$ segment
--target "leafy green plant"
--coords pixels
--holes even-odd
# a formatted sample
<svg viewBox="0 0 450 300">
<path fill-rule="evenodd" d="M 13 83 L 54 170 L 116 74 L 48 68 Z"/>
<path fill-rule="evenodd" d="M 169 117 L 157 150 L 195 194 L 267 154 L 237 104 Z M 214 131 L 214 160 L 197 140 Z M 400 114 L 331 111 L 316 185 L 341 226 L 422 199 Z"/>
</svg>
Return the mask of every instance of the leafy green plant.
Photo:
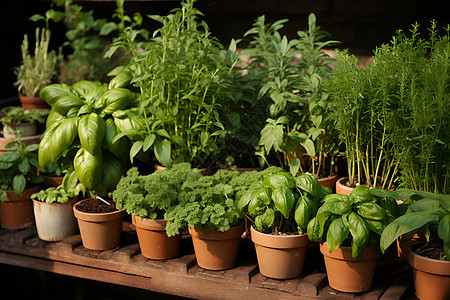
<svg viewBox="0 0 450 300">
<path fill-rule="evenodd" d="M 449 87 L 448 83 L 450 66 L 450 26 L 439 29 L 436 22 L 432 21 L 428 29 L 429 35 L 427 39 L 420 36 L 419 24 L 414 24 L 411 29 L 409 35 L 399 30 L 390 43 L 377 49 L 375 62 L 385 73 L 385 81 L 389 80 L 394 87 L 392 92 L 395 103 L 386 119 L 386 125 L 389 135 L 389 140 L 393 146 L 393 155 L 398 161 L 400 185 L 404 188 L 443 194 L 448 194 L 450 190 L 450 168 L 449 164 L 450 150 L 448 146 L 450 142 L 450 121 Z"/>
<path fill-rule="evenodd" d="M 383 252 L 398 238 L 404 235 L 410 238 L 420 231 L 428 243 L 417 250 L 418 254 L 427 255 L 427 250 L 441 250 L 440 259 L 446 260 L 450 260 L 450 196 L 406 189 L 402 189 L 394 191 L 388 191 L 380 189 L 373 189 L 369 193 L 381 197 L 387 197 L 404 201 L 409 204 L 405 213 L 394 220 L 383 230 L 380 241 L 380 247 Z"/>
<path fill-rule="evenodd" d="M 128 68 L 132 75 L 132 84 L 140 88 L 141 96 L 138 109 L 119 112 L 124 124 L 121 135 L 127 135 L 133 143 L 131 150 L 132 158 L 139 153 L 152 149 L 157 160 L 165 166 L 180 162 L 189 162 L 197 166 L 202 166 L 208 158 L 218 152 L 217 138 L 225 133 L 220 117 L 221 107 L 220 102 L 226 90 L 225 78 L 226 68 L 220 64 L 219 51 L 223 48 L 211 34 L 205 22 L 199 22 L 198 18 L 202 14 L 192 6 L 194 1 L 181 2 L 181 8 L 174 9 L 168 16 L 149 16 L 163 25 L 153 33 L 151 40 L 143 42 L 138 41 L 137 37 L 141 35 L 142 30 L 127 28 L 112 45 L 108 55 L 121 48 L 130 54 Z M 139 51 L 136 43 L 141 44 L 145 51 Z"/>
<path fill-rule="evenodd" d="M 7 195 L 6 191 L 12 190 L 18 195 L 22 193 L 28 182 L 35 184 L 42 182 L 42 178 L 37 175 L 37 170 L 38 164 L 35 151 L 38 149 L 38 144 L 26 145 L 21 141 L 19 135 L 19 140 L 7 144 L 5 148 L 11 150 L 0 156 L 0 201 L 4 201 L 6 199 Z"/>
<path fill-rule="evenodd" d="M 261 232 L 276 234 L 283 233 L 287 234 L 292 233 L 305 233 L 307 225 L 310 220 L 316 213 L 320 205 L 320 200 L 326 195 L 332 192 L 330 189 L 321 186 L 316 177 L 303 173 L 293 177 L 289 172 L 280 172 L 266 176 L 261 180 L 254 182 L 241 198 L 239 199 L 238 208 L 254 223 L 255 229 Z"/>
<path fill-rule="evenodd" d="M 62 157 L 74 155 L 73 167 L 81 183 L 88 189 L 103 195 L 114 190 L 117 183 L 124 172 L 124 167 L 127 162 L 129 151 L 127 139 L 119 139 L 112 143 L 118 133 L 118 126 L 116 126 L 116 119 L 112 116 L 114 112 L 129 107 L 133 102 L 133 95 L 131 91 L 122 87 L 128 85 L 129 79 L 117 76 L 107 85 L 91 81 L 81 81 L 69 86 L 65 84 L 55 84 L 45 87 L 41 92 L 41 96 L 52 108 L 46 124 L 47 128 L 42 137 L 39 147 L 39 164 L 45 168 Z"/>
<path fill-rule="evenodd" d="M 7 123 L 11 123 L 15 124 L 22 123 L 33 122 L 44 123 L 46 119 L 46 115 L 48 114 L 48 110 L 28 110 L 21 107 L 12 106 L 7 109 L 5 114 L 0 117 L 0 122 Z"/>
<path fill-rule="evenodd" d="M 352 247 L 352 257 L 360 260 L 363 250 L 368 247 L 379 249 L 380 245 L 380 237 L 384 229 L 391 221 L 402 213 L 402 208 L 398 206 L 396 201 L 391 198 L 378 197 L 372 194 L 367 186 L 361 185 L 353 189 L 349 195 L 337 194 L 332 194 L 328 195 L 323 198 L 323 203 L 318 210 L 316 216 L 308 223 L 307 230 L 308 236 L 311 241 L 320 242 L 326 242 L 330 254 L 340 246 Z"/>
<path fill-rule="evenodd" d="M 63 183 L 56 187 L 50 187 L 44 190 L 40 190 L 40 191 L 31 195 L 31 198 L 40 201 L 50 204 L 55 202 L 60 203 L 66 203 L 73 199 L 78 197 L 81 193 L 84 195 L 86 191 L 84 185 L 80 183 L 76 175 L 76 173 L 72 172 L 67 176 L 63 179 Z"/>
<path fill-rule="evenodd" d="M 251 54 L 251 67 L 261 74 L 258 93 L 258 99 L 268 98 L 271 102 L 268 112 L 270 116 L 260 134 L 259 145 L 261 149 L 256 154 L 266 157 L 269 153 L 274 153 L 282 167 L 289 169 L 293 175 L 299 172 L 310 172 L 317 177 L 328 176 L 332 174 L 337 145 L 333 127 L 328 115 L 330 106 L 328 97 L 323 88 L 323 83 L 331 72 L 329 64 L 333 61 L 322 50 L 328 46 L 337 45 L 336 41 L 321 41 L 330 35 L 322 30 L 316 24 L 316 18 L 314 14 L 310 14 L 308 20 L 308 31 L 298 31 L 299 39 L 288 40 L 287 36 L 281 36 L 278 32 L 288 20 L 280 20 L 272 24 L 265 24 L 265 17 L 260 17 L 246 35 L 253 35 L 253 39 L 248 50 Z M 301 55 L 300 61 L 295 63 L 297 55 Z"/>
<path fill-rule="evenodd" d="M 59 80 L 59 66 L 62 61 L 62 56 L 61 52 L 58 53 L 53 50 L 49 51 L 50 31 L 45 29 L 36 28 L 35 37 L 36 39 L 34 51 L 33 55 L 29 53 L 29 43 L 28 36 L 24 34 L 24 39 L 21 47 L 22 57 L 21 65 L 15 69 L 15 73 L 17 76 L 17 81 L 15 84 L 18 88 L 19 94 L 31 97 L 38 96 L 41 89 L 45 86 Z"/>
</svg>

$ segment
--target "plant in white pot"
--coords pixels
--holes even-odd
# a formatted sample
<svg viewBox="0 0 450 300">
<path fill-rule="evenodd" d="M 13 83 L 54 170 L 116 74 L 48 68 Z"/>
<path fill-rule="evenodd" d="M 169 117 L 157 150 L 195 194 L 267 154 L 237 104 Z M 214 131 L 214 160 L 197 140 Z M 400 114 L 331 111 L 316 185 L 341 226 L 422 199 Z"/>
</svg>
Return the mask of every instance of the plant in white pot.
<svg viewBox="0 0 450 300">
<path fill-rule="evenodd" d="M 44 123 L 49 110 L 30 110 L 15 106 L 10 106 L 4 110 L 2 109 L 0 116 L 0 120 L 3 126 L 3 137 L 7 139 L 17 139 L 15 132 L 17 131 L 21 131 L 21 138 L 26 137 L 33 136 L 37 134 L 37 123 Z"/>
<path fill-rule="evenodd" d="M 78 196 L 85 193 L 85 188 L 78 180 L 75 173 L 71 172 L 63 181 L 63 184 L 56 187 L 51 187 L 40 191 L 31 195 L 33 202 L 34 213 L 36 226 L 39 238 L 46 241 L 59 241 L 69 237 L 75 234 L 78 228 L 73 211 L 73 206 L 78 199 Z"/>
<path fill-rule="evenodd" d="M 260 272 L 265 276 L 278 279 L 287 279 L 296 277 L 301 274 L 309 240 L 306 231 L 307 224 L 315 215 L 323 197 L 331 192 L 330 188 L 322 187 L 317 178 L 312 175 L 301 173 L 294 177 L 288 171 L 269 175 L 254 183 L 250 187 L 240 199 L 238 203 L 239 208 L 253 224 L 251 230 L 251 238 L 255 244 Z"/>
</svg>

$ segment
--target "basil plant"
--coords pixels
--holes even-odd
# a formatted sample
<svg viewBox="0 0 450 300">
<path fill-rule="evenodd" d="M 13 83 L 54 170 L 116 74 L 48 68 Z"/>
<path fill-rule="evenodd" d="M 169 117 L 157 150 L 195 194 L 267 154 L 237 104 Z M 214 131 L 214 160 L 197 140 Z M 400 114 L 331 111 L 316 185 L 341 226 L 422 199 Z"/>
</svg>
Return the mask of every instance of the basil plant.
<svg viewBox="0 0 450 300">
<path fill-rule="evenodd" d="M 276 234 L 281 233 L 305 233 L 308 223 L 315 215 L 320 205 L 320 201 L 327 195 L 332 193 L 331 189 L 321 186 L 316 177 L 303 173 L 299 174 L 294 177 L 288 172 L 280 172 L 265 177 L 261 180 L 256 182 L 243 194 L 238 203 L 238 208 L 252 221 L 253 225 L 257 231 Z"/>
<path fill-rule="evenodd" d="M 129 146 L 127 139 L 123 138 L 113 141 L 118 133 L 117 120 L 111 115 L 116 111 L 128 108 L 133 105 L 135 97 L 133 93 L 124 87 L 128 85 L 132 77 L 120 73 L 107 84 L 91 81 L 79 81 L 71 86 L 64 84 L 55 84 L 49 85 L 42 89 L 40 96 L 52 107 L 46 123 L 46 129 L 40 142 L 38 155 L 39 165 L 45 168 L 62 157 L 73 156 L 73 166 L 79 180 L 90 191 L 103 195 L 114 190 L 117 183 L 125 170 L 124 166 L 128 161 Z"/>
<path fill-rule="evenodd" d="M 352 248 L 352 257 L 360 260 L 363 250 L 368 247 L 379 249 L 380 237 L 385 227 L 402 213 L 395 200 L 391 198 L 378 197 L 372 194 L 367 186 L 360 185 L 354 189 L 349 195 L 339 194 L 331 194 L 324 197 L 322 206 L 318 209 L 317 214 L 308 224 L 307 229 L 308 236 L 311 241 L 318 242 L 327 242 L 328 249 L 330 254 L 340 246 L 347 246 Z"/>
</svg>

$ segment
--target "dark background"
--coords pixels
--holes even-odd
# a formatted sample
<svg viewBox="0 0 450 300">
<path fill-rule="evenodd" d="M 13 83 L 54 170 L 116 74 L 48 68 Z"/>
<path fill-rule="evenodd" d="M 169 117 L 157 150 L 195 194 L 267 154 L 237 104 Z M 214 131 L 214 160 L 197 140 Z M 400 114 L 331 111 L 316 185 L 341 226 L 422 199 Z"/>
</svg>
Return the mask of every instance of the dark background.
<svg viewBox="0 0 450 300">
<path fill-rule="evenodd" d="M 420 1 L 390 0 L 364 1 L 351 0 L 199 0 L 196 5 L 205 15 L 205 20 L 211 28 L 213 34 L 217 36 L 224 45 L 228 45 L 231 37 L 240 38 L 251 26 L 254 20 L 262 14 L 266 15 L 266 20 L 272 22 L 281 18 L 286 18 L 290 20 L 282 32 L 290 38 L 296 38 L 296 31 L 307 29 L 307 19 L 310 12 L 314 12 L 317 17 L 317 22 L 322 29 L 331 33 L 333 39 L 342 41 L 340 48 L 349 48 L 352 53 L 366 55 L 370 55 L 377 45 L 388 43 L 397 29 L 409 30 L 414 22 L 419 22 L 424 31 L 429 25 L 431 19 L 436 19 L 441 27 L 449 23 L 450 17 L 446 5 L 449 1 L 437 0 Z M 16 79 L 12 69 L 20 64 L 21 58 L 20 47 L 25 33 L 34 38 L 34 31 L 37 25 L 44 26 L 43 22 L 35 23 L 27 19 L 35 13 L 43 14 L 50 7 L 51 1 L 45 0 L 9 0 L 0 2 L 1 56 L 0 62 L 1 86 L 1 99 L 17 97 L 17 91 L 13 84 Z M 156 24 L 145 17 L 149 14 L 166 14 L 173 8 L 179 6 L 179 1 L 129 1 L 125 0 L 125 9 L 127 14 L 131 15 L 138 10 L 144 17 L 144 26 L 150 30 L 155 29 Z M 74 1 L 83 5 L 86 10 L 94 10 L 96 17 L 111 19 L 115 6 L 115 1 Z M 62 23 L 51 26 L 52 34 L 52 45 L 55 49 L 64 42 L 64 28 Z"/>
</svg>

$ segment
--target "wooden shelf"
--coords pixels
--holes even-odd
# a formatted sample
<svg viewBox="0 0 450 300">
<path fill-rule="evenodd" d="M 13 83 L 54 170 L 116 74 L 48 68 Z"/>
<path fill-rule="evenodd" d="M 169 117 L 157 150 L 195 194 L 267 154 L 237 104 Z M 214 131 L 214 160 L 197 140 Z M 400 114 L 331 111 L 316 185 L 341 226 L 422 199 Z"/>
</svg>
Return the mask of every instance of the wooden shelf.
<svg viewBox="0 0 450 300">
<path fill-rule="evenodd" d="M 329 299 L 416 299 L 413 295 L 412 273 L 407 265 L 394 258 L 386 258 L 379 261 L 372 289 L 368 293 L 358 294 L 341 293 L 332 289 L 328 284 L 323 258 L 317 246 L 311 246 L 308 250 L 303 272 L 300 277 L 289 280 L 278 280 L 267 278 L 259 273 L 253 243 L 248 239 L 242 239 L 239 258 L 235 268 L 223 271 L 210 271 L 202 269 L 197 265 L 190 236 L 183 237 L 181 254 L 178 258 L 160 261 L 147 259 L 141 255 L 135 231 L 123 231 L 120 246 L 115 249 L 103 251 L 95 251 L 84 249 L 79 234 L 60 242 L 46 242 L 38 239 L 35 227 L 14 231 L 0 229 L 0 263 L 40 270 L 82 278 L 197 299 L 234 299 L 238 298 L 253 299 Z"/>
</svg>

